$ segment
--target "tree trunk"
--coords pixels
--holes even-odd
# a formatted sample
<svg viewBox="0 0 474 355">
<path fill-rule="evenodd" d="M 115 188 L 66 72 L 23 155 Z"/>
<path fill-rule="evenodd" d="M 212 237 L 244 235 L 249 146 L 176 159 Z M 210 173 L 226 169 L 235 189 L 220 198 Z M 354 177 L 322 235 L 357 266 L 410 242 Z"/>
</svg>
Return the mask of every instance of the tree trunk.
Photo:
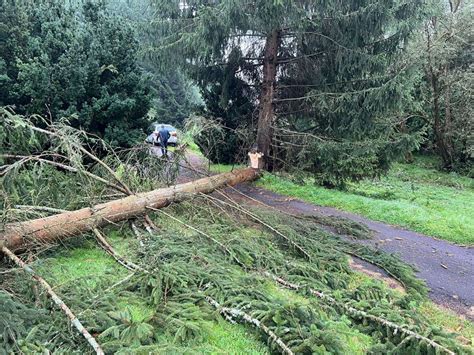
<svg viewBox="0 0 474 355">
<path fill-rule="evenodd" d="M 433 104 L 434 126 L 435 140 L 436 146 L 438 153 L 441 157 L 443 162 L 443 167 L 450 169 L 452 166 L 452 153 L 450 144 L 447 135 L 450 133 L 446 131 L 447 126 L 446 124 L 446 120 L 451 118 L 445 116 L 445 120 L 443 121 L 441 115 L 441 109 L 439 100 L 441 95 L 439 84 L 439 79 L 437 75 L 432 72 L 431 79 L 432 90 L 433 92 Z M 449 106 L 449 102 L 446 102 L 448 106 L 446 106 L 446 114 L 450 116 Z M 448 96 L 445 100 L 449 100 Z"/>
<path fill-rule="evenodd" d="M 17 250 L 25 247 L 29 244 L 40 243 L 45 243 L 73 236 L 113 223 L 128 219 L 145 213 L 150 208 L 162 208 L 173 202 L 177 202 L 194 196 L 198 193 L 209 193 L 221 187 L 232 186 L 241 182 L 255 180 L 260 172 L 256 169 L 248 168 L 217 175 L 178 185 L 129 196 L 121 199 L 74 211 L 66 212 L 47 217 L 22 222 L 6 224 L 4 231 L 0 233 L 0 248 L 5 247 L 12 250 Z"/>
<path fill-rule="evenodd" d="M 280 44 L 281 34 L 279 30 L 273 30 L 266 38 L 263 63 L 263 79 L 260 97 L 259 109 L 259 113 L 256 144 L 259 152 L 264 154 L 265 166 L 268 168 L 270 164 L 270 156 L 272 137 L 272 127 L 274 116 L 274 106 L 273 101 L 277 70 L 277 56 Z"/>
<path fill-rule="evenodd" d="M 443 163 L 443 167 L 448 169 L 452 168 L 452 146 L 449 141 L 446 122 L 451 119 L 450 118 L 449 93 L 446 99 L 446 115 L 443 122 L 441 111 L 440 100 L 442 93 L 440 83 L 441 69 L 436 69 L 432 60 L 432 38 L 428 25 L 426 29 L 427 37 L 428 65 L 427 70 L 433 98 L 432 105 L 434 120 L 433 129 L 435 137 L 435 143 L 437 151 L 441 158 Z M 431 21 L 431 25 L 435 36 L 436 32 L 437 21 L 434 16 Z"/>
<path fill-rule="evenodd" d="M 451 86 L 449 82 L 448 70 L 446 67 L 445 72 L 445 77 L 447 82 L 445 90 L 445 112 L 444 129 L 443 127 L 444 135 L 444 141 L 446 152 L 447 159 L 445 163 L 449 169 L 453 168 L 453 158 L 454 152 L 452 136 L 453 133 L 452 128 L 452 123 L 451 100 Z"/>
</svg>

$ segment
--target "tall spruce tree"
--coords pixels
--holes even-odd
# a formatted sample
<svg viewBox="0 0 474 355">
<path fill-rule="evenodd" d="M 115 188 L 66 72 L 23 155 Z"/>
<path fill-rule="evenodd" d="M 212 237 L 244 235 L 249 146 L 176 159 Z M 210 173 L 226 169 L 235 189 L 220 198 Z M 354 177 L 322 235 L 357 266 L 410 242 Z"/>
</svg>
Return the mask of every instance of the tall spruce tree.
<svg viewBox="0 0 474 355">
<path fill-rule="evenodd" d="M 182 126 L 184 122 L 192 113 L 200 108 L 203 104 L 197 88 L 191 80 L 181 72 L 180 68 L 173 65 L 166 65 L 169 63 L 163 63 L 152 56 L 141 55 L 149 47 L 150 39 L 154 39 L 161 34 L 154 32 L 152 23 L 153 17 L 152 5 L 152 0 L 108 0 L 106 3 L 108 10 L 115 15 L 126 19 L 128 24 L 132 25 L 136 33 L 136 37 L 138 41 L 140 54 L 138 60 L 141 67 L 146 73 L 150 79 L 148 83 L 153 97 L 149 114 L 150 120 L 173 124 L 177 126 Z"/>
<path fill-rule="evenodd" d="M 275 148 L 274 131 L 281 125 L 295 128 L 302 127 L 313 136 L 324 135 L 327 143 L 311 159 L 311 164 L 305 164 L 308 169 L 331 180 L 343 179 L 376 174 L 398 153 L 414 148 L 414 140 L 399 136 L 397 127 L 402 115 L 402 99 L 410 100 L 410 87 L 406 68 L 397 67 L 396 60 L 413 28 L 419 23 L 424 6 L 422 1 L 377 0 L 349 1 L 232 0 L 208 1 L 204 0 L 182 1 L 157 1 L 158 17 L 155 22 L 164 35 L 157 42 L 158 53 L 162 55 L 171 49 L 175 63 L 181 58 L 181 64 L 202 81 L 204 88 L 223 80 L 209 74 L 206 82 L 206 73 L 212 73 L 214 67 L 230 67 L 234 76 L 244 81 L 250 89 L 257 88 L 256 142 L 258 149 L 266 155 L 270 167 L 281 159 L 287 160 L 280 150 Z M 232 97 L 233 87 L 220 83 L 222 97 Z M 331 155 L 334 149 L 340 152 L 334 164 L 326 162 L 326 155 Z M 348 159 L 344 157 L 355 150 L 355 146 L 359 147 L 359 159 Z M 250 115 L 240 119 L 252 126 L 254 118 Z M 342 153 L 337 142 L 342 142 L 347 146 Z M 298 115 L 289 113 L 298 110 Z"/>
</svg>

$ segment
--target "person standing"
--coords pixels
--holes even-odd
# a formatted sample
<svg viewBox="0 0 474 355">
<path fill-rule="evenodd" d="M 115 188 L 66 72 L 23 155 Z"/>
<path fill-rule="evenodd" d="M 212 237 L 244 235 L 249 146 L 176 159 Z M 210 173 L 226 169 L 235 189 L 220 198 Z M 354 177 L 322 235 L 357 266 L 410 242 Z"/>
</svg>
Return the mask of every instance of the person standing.
<svg viewBox="0 0 474 355">
<path fill-rule="evenodd" d="M 162 156 L 168 157 L 167 156 L 167 151 L 168 141 L 170 137 L 171 136 L 169 131 L 166 129 L 164 125 L 161 125 L 160 128 L 159 132 L 160 144 Z"/>
</svg>

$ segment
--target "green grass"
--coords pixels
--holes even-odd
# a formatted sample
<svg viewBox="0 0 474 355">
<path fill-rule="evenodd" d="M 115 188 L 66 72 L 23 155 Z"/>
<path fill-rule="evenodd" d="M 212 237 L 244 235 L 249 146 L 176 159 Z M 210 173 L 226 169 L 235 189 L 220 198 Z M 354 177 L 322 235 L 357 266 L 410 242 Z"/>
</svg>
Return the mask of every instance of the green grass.
<svg viewBox="0 0 474 355">
<path fill-rule="evenodd" d="M 197 145 L 197 144 L 192 141 L 188 143 L 188 149 L 192 152 L 202 157 L 204 156 L 201 151 Z"/>
<path fill-rule="evenodd" d="M 48 281 L 60 295 L 62 291 L 72 287 L 79 281 L 85 282 L 94 296 L 100 295 L 105 287 L 125 278 L 129 273 L 101 249 L 92 240 L 72 243 L 75 244 L 59 251 L 52 257 L 35 262 L 34 269 Z M 159 341 L 148 349 L 154 353 L 164 353 L 189 354 L 194 353 L 217 354 L 269 354 L 268 348 L 252 328 L 241 324 L 230 324 L 223 321 L 209 321 L 203 332 L 202 339 L 180 344 L 174 343 L 172 335 L 167 333 L 164 329 L 160 329 Z M 126 298 L 122 296 L 115 306 L 117 310 L 129 310 L 134 321 L 141 321 L 153 316 L 155 310 L 147 304 L 146 300 L 138 295 L 128 293 Z M 108 239 L 119 253 L 130 256 L 130 244 L 136 241 L 132 237 L 126 238 L 126 233 L 115 230 L 108 233 Z"/>
<path fill-rule="evenodd" d="M 395 164 L 387 175 L 378 179 L 363 180 L 357 183 L 348 183 L 346 190 L 329 189 L 315 185 L 311 178 L 307 178 L 304 185 L 294 183 L 288 177 L 266 174 L 258 181 L 257 185 L 278 193 L 320 205 L 333 207 L 362 215 L 374 220 L 382 221 L 453 242 L 470 245 L 474 244 L 474 180 L 454 173 L 445 173 L 437 171 L 434 167 L 435 163 L 432 159 L 419 157 L 414 164 Z"/>
<path fill-rule="evenodd" d="M 211 164 L 210 167 L 210 171 L 216 173 L 223 173 L 232 171 L 238 169 L 245 168 L 245 166 L 240 164 L 231 165 L 221 164 Z"/>
<path fill-rule="evenodd" d="M 460 317 L 450 310 L 439 306 L 429 301 L 426 301 L 420 305 L 419 310 L 435 325 L 446 330 L 459 334 L 459 340 L 466 345 L 474 346 L 474 323 L 461 317 Z"/>
<path fill-rule="evenodd" d="M 259 341 L 254 332 L 243 326 L 238 324 L 231 324 L 224 321 L 210 323 L 207 332 L 206 342 L 209 352 L 203 351 L 204 353 L 221 354 L 269 354 L 268 348 L 263 342 Z"/>
<path fill-rule="evenodd" d="M 48 259 L 44 261 L 39 261 L 38 271 L 46 276 L 47 280 L 53 280 L 53 284 L 56 286 L 66 287 L 73 284 L 80 279 L 84 280 L 91 289 L 97 288 L 97 278 L 90 276 L 107 276 L 112 283 L 117 281 L 127 275 L 127 271 L 123 268 L 119 268 L 116 261 L 105 253 L 105 252 L 97 247 L 87 245 L 83 247 L 74 248 L 63 251 L 57 256 Z"/>
</svg>

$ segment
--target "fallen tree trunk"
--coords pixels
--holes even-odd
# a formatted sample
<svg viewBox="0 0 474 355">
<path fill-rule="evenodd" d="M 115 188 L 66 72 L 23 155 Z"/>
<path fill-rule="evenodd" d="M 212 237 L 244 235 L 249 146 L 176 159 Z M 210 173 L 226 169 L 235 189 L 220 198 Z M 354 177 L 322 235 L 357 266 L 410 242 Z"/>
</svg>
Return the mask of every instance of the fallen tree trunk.
<svg viewBox="0 0 474 355">
<path fill-rule="evenodd" d="M 251 181 L 257 178 L 259 173 L 257 169 L 247 168 L 200 179 L 190 182 L 134 195 L 104 203 L 88 208 L 84 208 L 47 217 L 15 223 L 6 224 L 4 231 L 0 233 L 0 248 L 5 247 L 11 250 L 17 250 L 33 243 L 47 243 L 84 233 L 103 226 L 131 218 L 146 213 L 148 208 L 162 208 L 173 202 L 177 202 L 194 196 L 198 193 L 209 193 L 217 189 L 228 185 L 232 186 L 245 181 Z"/>
</svg>

